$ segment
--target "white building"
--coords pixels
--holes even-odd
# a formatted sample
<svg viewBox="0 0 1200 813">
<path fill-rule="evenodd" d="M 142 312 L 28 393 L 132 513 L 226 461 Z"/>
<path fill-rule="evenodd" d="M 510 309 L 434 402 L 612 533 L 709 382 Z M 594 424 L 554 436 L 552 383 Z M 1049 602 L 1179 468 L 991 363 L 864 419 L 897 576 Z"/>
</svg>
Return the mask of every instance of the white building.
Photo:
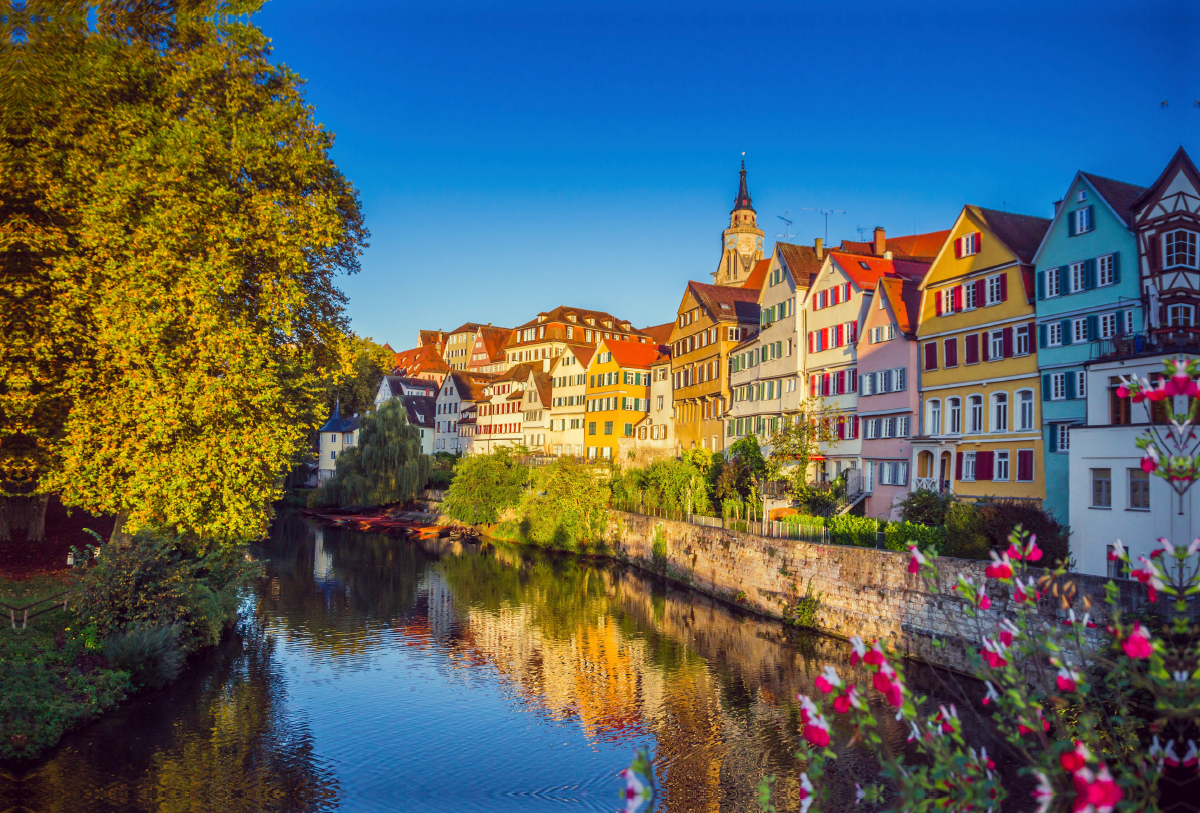
<svg viewBox="0 0 1200 813">
<path fill-rule="evenodd" d="M 318 482 L 322 483 L 332 477 L 336 470 L 336 458 L 342 452 L 356 445 L 360 421 L 357 414 L 345 420 L 340 414 L 340 403 L 338 403 L 329 419 L 319 430 Z"/>
<path fill-rule="evenodd" d="M 462 372 L 451 372 L 444 380 L 436 398 L 435 413 L 434 451 L 455 454 L 466 454 L 467 450 L 458 426 L 460 418 L 465 410 L 483 398 L 483 385 L 495 376 Z"/>
<path fill-rule="evenodd" d="M 550 453 L 557 456 L 583 457 L 584 453 L 587 379 L 586 370 L 595 352 L 595 347 L 568 346 L 552 363 L 550 373 L 553 391 L 548 417 L 549 423 L 547 446 Z"/>
</svg>

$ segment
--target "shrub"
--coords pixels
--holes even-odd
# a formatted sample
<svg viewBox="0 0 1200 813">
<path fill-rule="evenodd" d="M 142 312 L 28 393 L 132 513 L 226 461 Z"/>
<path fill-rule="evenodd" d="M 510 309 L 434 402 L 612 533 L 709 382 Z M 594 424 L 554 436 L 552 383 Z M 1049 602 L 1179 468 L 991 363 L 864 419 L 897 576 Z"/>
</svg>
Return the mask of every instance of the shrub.
<svg viewBox="0 0 1200 813">
<path fill-rule="evenodd" d="M 1037 543 L 1045 555 L 1044 565 L 1052 567 L 1069 559 L 1069 548 L 1068 543 L 1069 529 L 1034 502 L 1017 500 L 999 500 L 980 504 L 981 530 L 993 550 L 1002 551 L 1007 548 L 1010 535 L 1017 526 L 1037 536 Z"/>
<path fill-rule="evenodd" d="M 310 504 L 316 506 L 338 505 L 343 506 L 378 505 L 413 500 L 428 481 L 430 458 L 422 453 L 419 429 L 408 422 L 407 411 L 401 399 L 393 398 L 382 403 L 378 409 L 363 416 L 357 445 L 345 450 L 337 458 L 335 475 L 311 495 Z"/>
<path fill-rule="evenodd" d="M 836 505 L 838 497 L 835 489 L 827 490 L 814 488 L 807 485 L 795 491 L 794 496 L 800 504 L 801 508 L 812 514 L 822 514 L 830 510 Z"/>
<path fill-rule="evenodd" d="M 798 600 L 796 604 L 791 606 L 786 614 L 787 620 L 796 626 L 807 628 L 815 628 L 817 620 L 816 615 L 820 605 L 820 600 L 824 592 L 813 595 L 811 591 L 812 583 L 811 576 L 806 586 L 805 595 Z"/>
<path fill-rule="evenodd" d="M 945 524 L 947 511 L 954 500 L 951 494 L 942 494 L 926 489 L 910 491 L 900 505 L 902 519 L 907 522 L 920 524 L 928 526 L 941 526 Z"/>
<path fill-rule="evenodd" d="M 621 502 L 638 504 L 645 507 L 674 512 L 685 512 L 690 509 L 693 513 L 706 514 L 712 510 L 710 503 L 710 488 L 707 478 L 707 468 L 703 471 L 682 460 L 659 460 L 643 468 L 627 469 L 612 481 L 613 497 Z M 710 462 L 711 456 L 691 455 L 689 459 L 699 460 L 702 464 Z"/>
<path fill-rule="evenodd" d="M 516 506 L 522 497 L 529 474 L 527 468 L 513 460 L 510 450 L 502 448 L 489 454 L 464 456 L 456 465 L 455 476 L 442 504 L 442 512 L 451 517 L 470 524 L 495 524 L 506 509 Z"/>
<path fill-rule="evenodd" d="M 260 571 L 258 563 L 246 560 L 242 550 L 224 547 L 199 556 L 178 537 L 160 535 L 148 530 L 139 533 L 123 545 L 107 545 L 99 562 L 80 579 L 72 609 L 81 622 L 94 622 L 99 639 L 106 639 L 136 626 L 159 627 L 178 625 L 179 644 L 185 653 L 217 642 L 225 628 L 235 621 L 243 586 Z"/>
<path fill-rule="evenodd" d="M 133 683 L 140 686 L 161 687 L 174 680 L 182 669 L 185 655 L 180 645 L 180 624 L 172 624 L 155 627 L 136 624 L 106 640 L 103 647 L 105 657 L 114 668 L 128 672 Z"/>
<path fill-rule="evenodd" d="M 877 544 L 878 521 L 871 519 L 846 515 L 829 518 L 827 524 L 830 534 L 830 541 L 835 544 L 852 545 L 875 548 Z"/>
<path fill-rule="evenodd" d="M 656 527 L 652 545 L 652 556 L 656 569 L 660 571 L 665 570 L 667 558 L 667 547 L 665 535 L 662 525 Z"/>
<path fill-rule="evenodd" d="M 888 550 L 895 551 L 908 551 L 910 544 L 914 544 L 923 552 L 933 551 L 939 554 L 946 548 L 946 531 L 944 527 L 933 527 L 906 521 L 889 523 L 885 528 L 885 545 Z"/>
<path fill-rule="evenodd" d="M 817 527 L 825 527 L 827 522 L 824 517 L 799 514 L 794 514 L 782 517 L 779 521 L 790 524 L 805 525 Z"/>
<path fill-rule="evenodd" d="M 517 509 L 521 522 L 522 535 L 529 540 L 542 546 L 564 550 L 576 550 L 580 544 L 600 540 L 606 523 L 605 509 L 609 503 L 610 493 L 607 483 L 597 478 L 593 468 L 568 459 L 561 459 L 532 473 L 532 487 L 524 492 Z"/>
<path fill-rule="evenodd" d="M 990 547 L 987 538 L 984 534 L 982 518 L 978 507 L 972 504 L 957 501 L 952 503 L 946 515 L 946 545 L 942 555 L 971 559 L 987 559 Z"/>
</svg>

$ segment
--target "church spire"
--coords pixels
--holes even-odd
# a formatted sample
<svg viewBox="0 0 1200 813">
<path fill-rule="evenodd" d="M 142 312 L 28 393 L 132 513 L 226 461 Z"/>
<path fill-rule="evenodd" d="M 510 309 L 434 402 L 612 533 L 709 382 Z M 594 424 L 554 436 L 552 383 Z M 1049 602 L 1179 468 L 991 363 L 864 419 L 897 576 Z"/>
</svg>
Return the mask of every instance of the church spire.
<svg viewBox="0 0 1200 813">
<path fill-rule="evenodd" d="M 739 190 L 735 200 L 734 211 L 743 210 L 755 211 L 752 205 L 750 195 L 747 188 L 746 175 L 746 170 L 743 157 L 741 164 Z"/>
</svg>

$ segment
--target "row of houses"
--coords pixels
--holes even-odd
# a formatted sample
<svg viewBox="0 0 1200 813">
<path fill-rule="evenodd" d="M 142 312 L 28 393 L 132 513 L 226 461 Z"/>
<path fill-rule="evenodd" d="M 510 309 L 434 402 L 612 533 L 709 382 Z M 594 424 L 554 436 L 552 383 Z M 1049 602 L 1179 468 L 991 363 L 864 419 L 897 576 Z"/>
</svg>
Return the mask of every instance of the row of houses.
<svg viewBox="0 0 1200 813">
<path fill-rule="evenodd" d="M 1197 534 L 1187 500 L 1171 509 L 1169 485 L 1142 472 L 1134 440 L 1151 419 L 1145 407 L 1115 396 L 1121 376 L 1157 374 L 1163 355 L 1198 351 L 1200 174 L 1182 147 L 1148 187 L 1078 171 L 1045 218 L 965 205 L 946 230 L 893 237 L 877 227 L 869 241 L 843 241 L 838 247 L 777 243 L 768 258 L 743 171 L 712 282 L 689 281 L 671 322 L 640 329 L 606 312 L 557 307 L 512 330 L 469 322 L 449 333 L 422 331 L 418 348 L 396 354 L 397 376 L 381 385 L 381 399 L 429 387 L 428 450 L 465 454 L 518 445 L 546 455 L 641 461 L 699 447 L 718 452 L 751 434 L 766 448 L 782 423 L 800 416 L 827 421 L 836 441 L 823 445 L 809 472 L 815 482 L 842 476 L 868 516 L 895 518 L 899 501 L 913 488 L 952 492 L 964 499 L 1005 498 L 1037 502 L 1093 545 L 1073 545 L 1080 570 L 1105 573 L 1105 546 L 1120 536 L 1126 543 Z"/>
</svg>

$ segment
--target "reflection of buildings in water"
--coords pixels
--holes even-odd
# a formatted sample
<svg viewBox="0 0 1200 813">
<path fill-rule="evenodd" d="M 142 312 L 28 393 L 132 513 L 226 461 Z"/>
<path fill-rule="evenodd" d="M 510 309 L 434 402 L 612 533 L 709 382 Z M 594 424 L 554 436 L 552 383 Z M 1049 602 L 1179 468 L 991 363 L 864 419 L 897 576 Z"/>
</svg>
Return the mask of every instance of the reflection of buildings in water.
<svg viewBox="0 0 1200 813">
<path fill-rule="evenodd" d="M 333 562 L 333 550 L 326 550 L 324 544 L 324 528 L 315 525 L 314 532 L 314 543 L 313 570 L 314 582 L 323 588 L 328 584 L 336 584 Z"/>
<path fill-rule="evenodd" d="M 425 594 L 427 601 L 427 618 L 428 628 L 433 641 L 440 646 L 448 646 L 451 642 L 451 638 L 458 621 L 453 599 L 453 591 L 446 582 L 444 576 L 435 569 L 430 568 L 425 571 L 417 592 Z"/>
</svg>

